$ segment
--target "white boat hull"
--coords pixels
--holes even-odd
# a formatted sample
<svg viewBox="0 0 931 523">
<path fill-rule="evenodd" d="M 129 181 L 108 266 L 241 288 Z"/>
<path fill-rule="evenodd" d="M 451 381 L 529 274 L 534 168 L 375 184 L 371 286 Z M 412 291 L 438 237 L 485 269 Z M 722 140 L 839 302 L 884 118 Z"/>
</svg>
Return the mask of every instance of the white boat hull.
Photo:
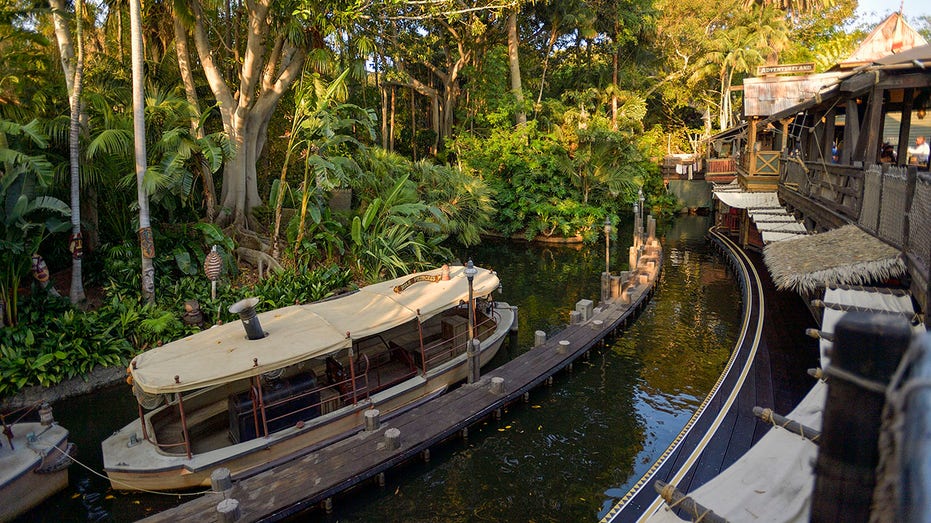
<svg viewBox="0 0 931 523">
<path fill-rule="evenodd" d="M 14 436 L 11 450 L 10 442 L 4 437 L 0 436 L 2 443 L 0 450 L 0 515 L 0 521 L 10 521 L 35 507 L 54 494 L 68 486 L 68 473 L 67 466 L 71 463 L 66 453 L 73 448 L 69 446 L 67 430 L 54 423 L 47 426 L 31 422 L 14 424 L 11 428 Z M 34 435 L 34 440 L 30 441 L 29 435 Z"/>
<path fill-rule="evenodd" d="M 358 432 L 364 427 L 364 410 L 379 409 L 383 420 L 442 393 L 449 387 L 466 379 L 468 372 L 465 355 L 460 356 L 394 386 L 373 394 L 368 398 L 310 421 L 302 426 L 295 425 L 271 434 L 206 452 L 193 454 L 190 459 L 185 455 L 166 453 L 144 438 L 140 419 L 136 420 L 102 442 L 104 467 L 113 487 L 122 490 L 177 490 L 209 486 L 211 473 L 221 467 L 229 469 L 234 479 L 249 476 L 270 468 L 280 462 L 290 460 Z M 483 366 L 492 359 L 506 338 L 516 318 L 516 309 L 499 302 L 494 310 L 498 319 L 494 332 L 481 343 L 480 361 Z M 157 409 L 145 415 L 148 424 Z"/>
</svg>

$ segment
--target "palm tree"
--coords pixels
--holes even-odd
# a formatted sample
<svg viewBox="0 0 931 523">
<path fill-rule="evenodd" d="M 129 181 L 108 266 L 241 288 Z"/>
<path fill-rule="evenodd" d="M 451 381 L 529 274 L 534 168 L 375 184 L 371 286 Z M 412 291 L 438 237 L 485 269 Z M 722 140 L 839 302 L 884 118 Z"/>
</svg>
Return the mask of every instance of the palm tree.
<svg viewBox="0 0 931 523">
<path fill-rule="evenodd" d="M 135 169 L 137 181 L 137 196 L 139 208 L 139 237 L 141 253 L 142 294 L 151 304 L 155 299 L 155 272 L 153 260 L 155 256 L 155 249 L 149 214 L 148 195 L 144 181 L 147 163 L 146 158 L 145 127 L 144 112 L 145 108 L 144 89 L 142 26 L 140 0 L 131 0 L 130 6 L 133 91 L 133 106 Z"/>
<path fill-rule="evenodd" d="M 75 32 L 77 57 L 75 65 L 73 87 L 69 97 L 70 107 L 69 153 L 70 159 L 70 188 L 72 233 L 70 248 L 72 255 L 72 274 L 70 290 L 70 299 L 72 303 L 79 303 L 86 299 L 83 284 L 82 270 L 83 244 L 81 229 L 80 196 L 80 153 L 81 99 L 83 87 L 84 54 L 83 37 L 83 0 L 75 0 Z"/>
</svg>

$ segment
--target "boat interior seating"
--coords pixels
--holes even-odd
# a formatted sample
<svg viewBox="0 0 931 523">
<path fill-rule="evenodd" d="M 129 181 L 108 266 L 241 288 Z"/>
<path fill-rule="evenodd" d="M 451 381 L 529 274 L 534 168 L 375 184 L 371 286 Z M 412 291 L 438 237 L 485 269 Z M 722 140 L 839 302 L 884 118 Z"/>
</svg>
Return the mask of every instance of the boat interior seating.
<svg viewBox="0 0 931 523">
<path fill-rule="evenodd" d="M 316 375 L 312 370 L 291 376 L 263 380 L 261 395 L 261 399 L 265 406 L 265 420 L 269 433 L 278 431 L 293 425 L 299 421 L 311 419 L 320 414 L 320 394 Z M 228 401 L 229 425 L 229 438 L 235 443 L 251 440 L 264 433 L 260 414 L 257 418 L 258 409 L 254 407 L 255 390 L 250 390 L 230 395 Z"/>
</svg>

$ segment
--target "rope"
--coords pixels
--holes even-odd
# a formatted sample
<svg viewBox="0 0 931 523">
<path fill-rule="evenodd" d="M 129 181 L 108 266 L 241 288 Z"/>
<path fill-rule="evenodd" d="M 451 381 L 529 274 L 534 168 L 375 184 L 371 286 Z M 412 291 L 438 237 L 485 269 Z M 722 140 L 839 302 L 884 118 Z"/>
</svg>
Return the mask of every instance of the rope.
<svg viewBox="0 0 931 523">
<path fill-rule="evenodd" d="M 917 342 L 912 344 L 903 356 L 886 390 L 886 401 L 883 411 L 878 444 L 879 460 L 876 470 L 876 484 L 871 505 L 877 508 L 871 512 L 870 523 L 876 523 L 895 520 L 895 508 L 899 506 L 900 495 L 899 478 L 903 460 L 901 443 L 905 418 L 904 413 L 906 402 L 914 392 L 931 387 L 931 379 L 926 378 L 903 381 L 912 365 L 923 353 L 922 344 Z"/>
<path fill-rule="evenodd" d="M 827 376 L 844 380 L 849 382 L 863 389 L 880 394 L 886 394 L 887 390 L 886 386 L 882 383 L 867 379 L 845 370 L 841 369 L 835 365 L 830 365 L 824 372 Z"/>
<path fill-rule="evenodd" d="M 179 497 L 186 496 L 201 496 L 210 493 L 221 493 L 211 489 L 197 492 L 183 493 L 172 493 L 149 490 L 136 487 L 129 483 L 114 479 L 112 479 L 105 475 L 93 469 L 79 460 L 72 456 L 69 458 L 90 473 L 103 479 L 126 486 L 138 491 L 146 493 L 167 496 L 175 496 Z M 50 445 L 61 453 L 65 452 L 55 445 Z"/>
</svg>

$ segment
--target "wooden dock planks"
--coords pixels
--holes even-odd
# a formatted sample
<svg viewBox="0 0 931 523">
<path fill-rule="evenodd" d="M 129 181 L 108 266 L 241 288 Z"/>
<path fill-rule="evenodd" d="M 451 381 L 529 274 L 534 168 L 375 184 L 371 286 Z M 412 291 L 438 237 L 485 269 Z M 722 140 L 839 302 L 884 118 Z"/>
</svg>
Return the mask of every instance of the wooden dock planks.
<svg viewBox="0 0 931 523">
<path fill-rule="evenodd" d="M 240 522 L 264 520 L 272 521 L 293 515 L 406 461 L 513 402 L 567 366 L 618 328 L 644 307 L 652 295 L 659 272 L 662 252 L 657 244 L 647 248 L 634 277 L 647 273 L 652 280 L 631 289 L 629 303 L 612 302 L 600 309 L 586 322 L 569 326 L 545 342 L 485 375 L 477 383 L 464 385 L 382 423 L 377 431 L 362 432 L 269 470 L 235 482 L 233 488 L 225 493 L 210 493 L 179 506 L 146 518 L 148 522 L 173 522 L 214 520 L 217 504 L 225 498 L 237 499 L 241 512 Z M 390 428 L 400 429 L 400 447 L 391 451 L 384 448 L 384 432 Z M 504 378 L 504 394 L 496 394 L 491 391 L 492 377 Z M 561 352 L 559 341 L 569 341 L 569 347 Z M 595 328 L 594 320 L 603 321 L 601 328 Z"/>
</svg>

